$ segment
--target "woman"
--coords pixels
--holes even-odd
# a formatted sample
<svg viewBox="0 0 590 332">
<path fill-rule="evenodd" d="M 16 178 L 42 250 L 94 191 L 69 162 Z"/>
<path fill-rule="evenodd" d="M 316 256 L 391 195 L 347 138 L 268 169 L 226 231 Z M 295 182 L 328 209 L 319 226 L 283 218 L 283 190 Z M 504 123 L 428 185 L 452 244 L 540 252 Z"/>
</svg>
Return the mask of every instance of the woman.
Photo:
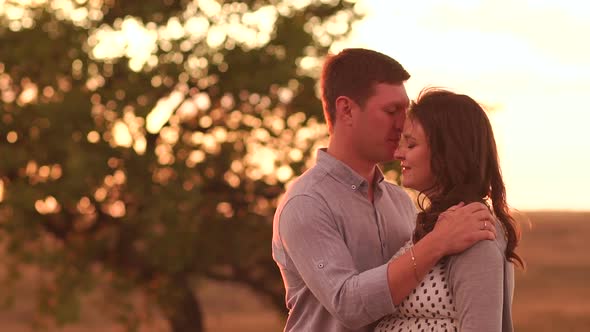
<svg viewBox="0 0 590 332">
<path fill-rule="evenodd" d="M 417 242 L 436 227 L 436 220 L 442 212 L 461 202 L 482 202 L 490 207 L 498 221 L 496 225 L 497 236 L 495 241 L 482 241 L 460 254 L 442 259 L 426 276 L 415 290 L 399 305 L 397 314 L 386 317 L 379 323 L 375 330 L 379 332 L 392 331 L 512 331 L 511 307 L 514 284 L 513 262 L 523 267 L 524 261 L 514 252 L 520 237 L 520 231 L 514 219 L 510 216 L 505 196 L 505 187 L 502 179 L 495 142 L 490 122 L 481 106 L 470 97 L 438 89 L 430 89 L 422 92 L 417 101 L 411 107 L 404 125 L 401 143 L 395 154 L 402 166 L 402 184 L 419 192 L 418 198 L 420 209 L 412 239 L 396 254 L 395 258 L 412 249 L 412 245 Z M 412 260 L 421 259 L 412 253 Z"/>
</svg>

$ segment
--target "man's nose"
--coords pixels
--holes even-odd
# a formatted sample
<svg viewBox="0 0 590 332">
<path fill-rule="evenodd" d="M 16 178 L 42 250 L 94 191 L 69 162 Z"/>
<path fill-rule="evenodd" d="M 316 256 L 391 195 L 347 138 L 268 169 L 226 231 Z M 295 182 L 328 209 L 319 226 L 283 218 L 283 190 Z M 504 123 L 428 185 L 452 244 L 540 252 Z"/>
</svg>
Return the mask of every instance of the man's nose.
<svg viewBox="0 0 590 332">
<path fill-rule="evenodd" d="M 404 123 L 406 119 L 406 115 L 405 112 L 399 112 L 397 115 L 397 117 L 395 123 L 396 130 L 397 130 L 401 133 L 403 129 Z"/>
</svg>

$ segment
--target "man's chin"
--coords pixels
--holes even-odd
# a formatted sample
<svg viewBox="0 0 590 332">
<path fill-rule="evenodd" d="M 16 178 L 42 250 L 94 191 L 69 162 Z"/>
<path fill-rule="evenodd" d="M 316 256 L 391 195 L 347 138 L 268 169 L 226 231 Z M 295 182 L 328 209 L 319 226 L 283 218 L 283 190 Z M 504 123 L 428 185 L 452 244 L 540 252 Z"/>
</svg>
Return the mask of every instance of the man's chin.
<svg viewBox="0 0 590 332">
<path fill-rule="evenodd" d="M 395 149 L 389 151 L 388 152 L 385 156 L 384 160 L 386 161 L 384 162 L 392 162 L 396 161 L 395 156 Z"/>
<path fill-rule="evenodd" d="M 390 156 L 383 156 L 378 163 L 391 163 L 396 161 L 393 155 L 393 154 Z"/>
</svg>

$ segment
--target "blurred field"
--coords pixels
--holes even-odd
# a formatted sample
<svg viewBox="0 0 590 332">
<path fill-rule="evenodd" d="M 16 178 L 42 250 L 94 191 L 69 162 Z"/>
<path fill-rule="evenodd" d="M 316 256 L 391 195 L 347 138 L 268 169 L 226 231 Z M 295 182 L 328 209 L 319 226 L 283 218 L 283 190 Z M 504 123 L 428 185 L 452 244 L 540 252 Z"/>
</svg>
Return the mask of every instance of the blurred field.
<svg viewBox="0 0 590 332">
<path fill-rule="evenodd" d="M 527 212 L 523 214 L 530 220 L 531 228 L 526 222 L 522 222 L 523 238 L 518 251 L 528 264 L 526 271 L 517 269 L 515 297 L 513 304 L 515 332 L 541 332 L 545 331 L 576 332 L 586 332 L 590 330 L 590 212 L 582 213 L 558 212 Z M 210 312 L 211 331 L 235 332 L 266 331 L 281 331 L 282 325 L 274 323 L 278 319 L 268 311 L 262 311 L 258 314 L 249 314 L 227 313 L 220 307 Z M 211 302 L 222 289 L 207 291 L 203 299 Z M 216 325 L 225 318 L 236 323 L 235 327 Z M 242 303 L 247 308 L 247 299 L 233 299 Z M 248 317 L 259 316 L 258 325 Z M 232 290 L 226 289 L 229 294 Z"/>
<path fill-rule="evenodd" d="M 527 213 L 532 223 L 532 229 L 523 228 L 523 239 L 520 252 L 528 262 L 527 271 L 517 273 L 514 307 L 515 330 L 520 331 L 590 331 L 590 213 L 534 213 Z"/>
<path fill-rule="evenodd" d="M 529 268 L 524 272 L 518 270 L 517 275 L 514 308 L 515 330 L 519 332 L 546 331 L 590 331 L 590 287 L 588 283 L 590 279 L 590 213 L 526 212 L 532 223 L 532 229 L 523 224 L 523 240 L 518 252 L 526 259 Z M 246 289 L 230 285 L 208 282 L 200 291 L 198 295 L 203 302 L 208 331 L 227 332 L 281 331 L 284 318 L 271 309 L 268 303 Z M 11 310 L 0 312 L 0 332 L 25 332 L 32 331 L 28 322 L 34 317 L 31 289 L 35 278 L 22 285 L 22 295 L 17 301 L 17 305 Z M 101 317 L 99 307 L 89 305 L 83 310 L 83 322 L 60 329 L 51 329 L 51 331 L 70 332 L 121 331 L 111 320 Z M 143 332 L 167 331 L 166 324 L 154 313 L 150 324 L 139 330 Z"/>
</svg>

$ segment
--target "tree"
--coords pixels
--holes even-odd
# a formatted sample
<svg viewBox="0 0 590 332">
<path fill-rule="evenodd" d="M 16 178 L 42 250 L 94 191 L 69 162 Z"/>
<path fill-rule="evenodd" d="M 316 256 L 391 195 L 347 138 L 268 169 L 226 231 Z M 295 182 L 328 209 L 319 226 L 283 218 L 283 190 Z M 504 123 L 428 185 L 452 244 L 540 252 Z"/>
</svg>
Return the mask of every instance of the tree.
<svg viewBox="0 0 590 332">
<path fill-rule="evenodd" d="M 0 127 L 0 217 L 3 239 L 12 258 L 11 269 L 16 272 L 19 261 L 38 266 L 44 270 L 44 283 L 41 292 L 41 310 L 63 324 L 78 318 L 80 295 L 101 281 L 109 284 L 113 292 L 142 291 L 160 307 L 174 331 L 201 331 L 203 327 L 200 305 L 192 290 L 195 280 L 210 278 L 241 283 L 268 297 L 279 308 L 284 308 L 282 282 L 270 255 L 272 214 L 287 182 L 307 168 L 307 162 L 326 135 L 315 85 L 319 62 L 333 44 L 342 41 L 360 15 L 352 1 L 325 0 L 291 1 L 274 0 L 214 1 L 164 0 L 160 1 L 66 0 L 62 1 L 3 2 L 0 9 L 0 87 L 2 102 Z M 125 296 L 112 298 L 121 307 L 115 314 L 124 314 Z M 123 315 L 130 329 L 137 325 L 139 317 Z"/>
</svg>

